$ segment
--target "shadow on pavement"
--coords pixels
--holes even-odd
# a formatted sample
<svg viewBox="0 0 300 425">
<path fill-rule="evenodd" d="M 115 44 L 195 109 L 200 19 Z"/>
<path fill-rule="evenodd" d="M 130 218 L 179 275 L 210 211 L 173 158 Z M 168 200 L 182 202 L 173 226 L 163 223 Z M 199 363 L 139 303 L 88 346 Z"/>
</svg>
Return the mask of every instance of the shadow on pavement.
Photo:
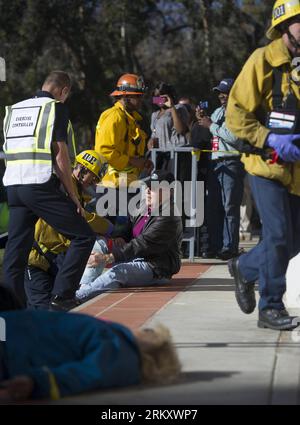
<svg viewBox="0 0 300 425">
<path fill-rule="evenodd" d="M 158 292 L 189 291 L 187 292 L 198 291 L 234 291 L 234 286 L 233 279 L 215 278 L 205 278 L 197 279 L 185 278 L 180 279 L 175 279 L 170 283 L 162 285 L 157 286 L 139 287 L 134 286 L 130 287 L 125 287 L 109 291 L 105 291 L 105 293 L 137 293 Z"/>
<path fill-rule="evenodd" d="M 296 343 L 292 341 L 290 342 L 268 342 L 254 341 L 242 342 L 220 342 L 216 343 L 214 342 L 210 343 L 210 342 L 204 343 L 206 342 L 194 342 L 180 343 L 176 343 L 176 348 L 184 349 L 191 348 L 263 348 L 261 349 L 270 348 L 274 348 L 278 347 L 283 348 L 295 348 L 299 349 L 300 343 Z"/>
</svg>

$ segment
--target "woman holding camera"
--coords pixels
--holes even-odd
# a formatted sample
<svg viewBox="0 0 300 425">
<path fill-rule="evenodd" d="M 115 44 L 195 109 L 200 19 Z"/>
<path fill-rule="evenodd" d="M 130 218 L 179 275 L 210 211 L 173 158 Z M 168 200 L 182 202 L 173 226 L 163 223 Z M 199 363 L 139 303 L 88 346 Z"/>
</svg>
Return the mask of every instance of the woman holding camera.
<svg viewBox="0 0 300 425">
<path fill-rule="evenodd" d="M 155 148 L 163 149 L 163 151 L 157 153 L 156 160 L 156 169 L 169 171 L 175 174 L 175 165 L 171 158 L 170 151 L 177 147 L 181 147 L 187 144 L 186 134 L 189 130 L 190 115 L 185 105 L 180 103 L 176 104 L 176 93 L 174 88 L 170 85 L 160 81 L 156 86 L 153 93 L 152 103 L 159 109 L 153 112 L 151 118 L 151 128 L 152 132 L 150 140 L 148 142 L 148 149 Z M 189 181 L 191 177 L 191 154 L 188 152 L 180 152 L 178 156 L 177 172 L 175 178 L 181 182 L 183 187 L 184 181 Z M 185 226 L 185 220 L 184 201 L 182 201 L 182 222 L 184 228 Z"/>
<path fill-rule="evenodd" d="M 167 152 L 162 152 L 158 155 L 156 168 L 162 168 L 169 169 L 169 164 L 170 156 L 169 151 L 176 147 L 183 146 L 187 144 L 185 135 L 188 131 L 189 118 L 189 114 L 186 108 L 183 104 L 176 104 L 176 96 L 175 89 L 170 85 L 160 81 L 156 86 L 153 93 L 152 103 L 156 106 L 157 110 L 152 113 L 151 120 L 151 130 L 152 132 L 150 140 L 148 142 L 148 149 L 157 148 L 163 149 Z"/>
</svg>

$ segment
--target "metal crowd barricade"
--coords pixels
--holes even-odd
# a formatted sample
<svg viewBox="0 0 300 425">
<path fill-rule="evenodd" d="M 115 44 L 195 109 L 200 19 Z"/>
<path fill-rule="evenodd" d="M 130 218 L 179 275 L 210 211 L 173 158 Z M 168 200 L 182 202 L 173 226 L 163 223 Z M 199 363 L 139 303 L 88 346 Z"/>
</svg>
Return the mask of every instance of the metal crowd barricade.
<svg viewBox="0 0 300 425">
<path fill-rule="evenodd" d="M 178 161 L 179 153 L 184 152 L 191 154 L 191 182 L 190 205 L 190 211 L 195 211 L 196 207 L 197 181 L 197 166 L 199 155 L 196 154 L 200 152 L 200 150 L 192 147 L 174 147 L 173 149 L 153 148 L 151 150 L 151 159 L 156 169 L 157 155 L 158 152 L 170 153 L 170 158 L 174 163 L 172 171 L 176 180 L 177 180 L 178 170 Z M 189 235 L 184 235 L 183 242 L 187 242 L 189 245 L 189 260 L 193 262 L 194 260 L 195 247 L 196 235 L 196 227 L 192 227 L 188 229 L 192 230 Z"/>
<path fill-rule="evenodd" d="M 177 180 L 178 170 L 178 157 L 180 152 L 187 152 L 191 154 L 191 181 L 190 204 L 190 211 L 195 211 L 196 207 L 196 196 L 197 192 L 196 188 L 197 178 L 197 167 L 198 157 L 197 152 L 200 152 L 200 150 L 190 147 L 178 147 L 171 149 L 165 149 L 155 148 L 151 149 L 151 158 L 154 164 L 154 168 L 156 168 L 156 158 L 158 152 L 170 152 L 170 159 L 174 160 L 174 166 L 172 171 L 176 180 Z M 194 261 L 195 246 L 196 236 L 196 227 L 190 227 L 190 232 L 188 235 L 184 235 L 183 242 L 187 242 L 189 246 L 189 260 Z M 5 158 L 4 152 L 0 151 L 0 160 L 4 160 Z"/>
</svg>

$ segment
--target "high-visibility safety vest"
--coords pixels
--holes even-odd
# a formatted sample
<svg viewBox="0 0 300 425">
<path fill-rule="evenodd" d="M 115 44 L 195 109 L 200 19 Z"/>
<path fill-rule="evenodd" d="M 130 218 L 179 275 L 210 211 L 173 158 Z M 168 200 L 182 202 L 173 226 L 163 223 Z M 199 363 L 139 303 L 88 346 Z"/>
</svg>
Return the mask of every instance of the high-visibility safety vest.
<svg viewBox="0 0 300 425">
<path fill-rule="evenodd" d="M 6 162 L 6 170 L 3 179 L 3 184 L 7 186 L 19 184 L 39 184 L 47 182 L 50 178 L 53 172 L 53 165 L 51 145 L 55 118 L 55 105 L 57 101 L 48 97 L 40 97 L 26 100 L 11 106 L 6 106 L 6 113 L 3 126 L 5 142 L 3 146 Z M 69 121 L 68 130 L 68 143 L 72 152 L 75 148 L 75 142 L 73 130 L 71 123 Z M 71 154 L 71 158 L 76 156 L 76 151 Z"/>
</svg>

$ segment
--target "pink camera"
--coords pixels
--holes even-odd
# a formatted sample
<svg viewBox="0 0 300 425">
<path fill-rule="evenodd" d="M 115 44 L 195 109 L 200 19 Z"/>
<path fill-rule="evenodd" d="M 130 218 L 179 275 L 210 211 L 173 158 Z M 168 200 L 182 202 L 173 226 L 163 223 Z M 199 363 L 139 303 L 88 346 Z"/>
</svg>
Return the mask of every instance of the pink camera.
<svg viewBox="0 0 300 425">
<path fill-rule="evenodd" d="M 163 106 L 166 103 L 167 99 L 166 97 L 162 96 L 156 96 L 152 98 L 152 103 L 159 106 Z"/>
</svg>

